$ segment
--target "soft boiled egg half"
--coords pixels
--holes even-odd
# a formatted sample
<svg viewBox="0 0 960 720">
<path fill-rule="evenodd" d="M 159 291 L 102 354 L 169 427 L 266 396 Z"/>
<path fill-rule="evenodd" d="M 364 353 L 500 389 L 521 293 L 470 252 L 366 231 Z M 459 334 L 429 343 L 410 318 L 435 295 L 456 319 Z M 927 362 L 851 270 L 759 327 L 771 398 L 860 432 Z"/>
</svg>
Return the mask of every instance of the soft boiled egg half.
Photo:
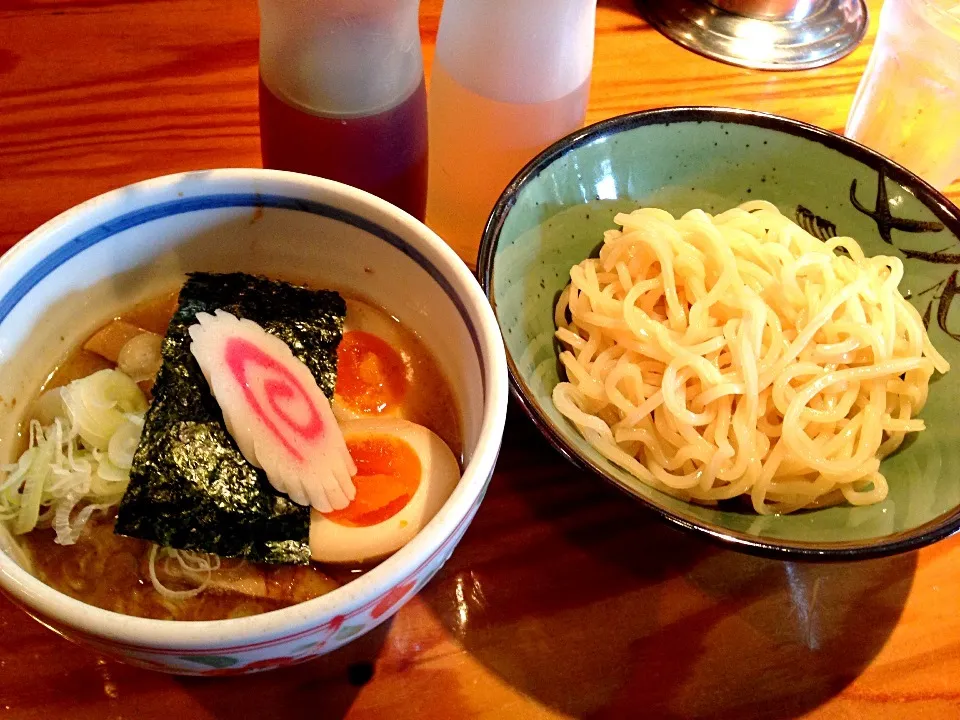
<svg viewBox="0 0 960 720">
<path fill-rule="evenodd" d="M 450 495 L 460 479 L 460 470 L 456 457 L 444 441 L 428 428 L 400 418 L 373 418 L 340 422 L 340 428 L 358 471 L 353 479 L 357 496 L 346 508 L 328 513 L 311 510 L 310 545 L 313 561 L 335 563 L 361 562 L 378 559 L 396 551 L 413 538 L 438 511 Z"/>
<path fill-rule="evenodd" d="M 372 417 L 399 417 L 423 424 L 430 424 L 427 419 L 438 399 L 434 391 L 438 384 L 439 371 L 430 355 L 417 336 L 385 312 L 365 302 L 352 298 L 346 298 L 346 313 L 342 339 L 337 348 L 337 381 L 331 406 L 338 421 Z"/>
<path fill-rule="evenodd" d="M 337 381 L 332 406 L 338 421 L 374 416 L 408 417 L 409 413 L 404 412 L 410 405 L 409 392 L 412 384 L 413 362 L 416 351 L 415 344 L 395 320 L 373 306 L 355 299 L 346 299 L 347 308 L 342 339 L 337 349 Z"/>
</svg>

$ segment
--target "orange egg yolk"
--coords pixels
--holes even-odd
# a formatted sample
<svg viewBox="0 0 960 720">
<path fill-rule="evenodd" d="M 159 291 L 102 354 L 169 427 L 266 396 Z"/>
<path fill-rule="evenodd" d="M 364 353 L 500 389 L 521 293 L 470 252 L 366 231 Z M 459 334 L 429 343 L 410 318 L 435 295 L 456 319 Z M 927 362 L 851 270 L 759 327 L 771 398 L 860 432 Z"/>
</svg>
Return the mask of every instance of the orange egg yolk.
<svg viewBox="0 0 960 720">
<path fill-rule="evenodd" d="M 406 367 L 398 352 L 386 342 L 377 336 L 363 331 L 351 331 L 344 335 L 337 349 L 338 369 L 335 391 L 343 403 L 357 411 L 370 414 L 380 413 L 403 400 L 407 388 Z"/>
<path fill-rule="evenodd" d="M 323 514 L 326 518 L 338 524 L 351 527 L 368 527 L 388 520 L 403 509 L 413 497 L 420 483 L 422 468 L 419 456 L 409 443 L 392 435 L 367 435 L 362 437 L 346 439 L 348 449 L 359 471 L 353 479 L 356 490 L 356 497 L 346 508 Z"/>
</svg>

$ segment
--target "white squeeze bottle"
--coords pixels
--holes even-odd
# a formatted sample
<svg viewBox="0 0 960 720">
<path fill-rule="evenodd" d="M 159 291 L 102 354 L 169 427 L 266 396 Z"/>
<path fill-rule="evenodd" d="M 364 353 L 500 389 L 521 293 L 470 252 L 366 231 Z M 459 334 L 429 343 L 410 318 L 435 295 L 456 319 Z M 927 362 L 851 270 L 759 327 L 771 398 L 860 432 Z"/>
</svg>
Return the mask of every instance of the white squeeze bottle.
<svg viewBox="0 0 960 720">
<path fill-rule="evenodd" d="M 585 117 L 593 55 L 596 0 L 444 0 L 428 97 L 429 156 L 427 224 L 472 265 L 475 261 L 482 230 L 499 194 L 514 176 L 537 153 L 562 136 L 582 126 Z"/>
</svg>

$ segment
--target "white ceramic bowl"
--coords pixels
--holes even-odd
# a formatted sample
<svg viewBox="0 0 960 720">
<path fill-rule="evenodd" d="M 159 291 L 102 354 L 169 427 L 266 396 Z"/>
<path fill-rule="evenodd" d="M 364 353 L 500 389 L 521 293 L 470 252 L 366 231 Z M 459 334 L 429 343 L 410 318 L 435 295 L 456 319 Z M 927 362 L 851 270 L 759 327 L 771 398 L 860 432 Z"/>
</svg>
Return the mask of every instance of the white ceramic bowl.
<svg viewBox="0 0 960 720">
<path fill-rule="evenodd" d="M 74 207 L 37 229 L 0 259 L 0 462 L 10 462 L 18 450 L 15 434 L 21 415 L 49 370 L 90 332 L 123 309 L 175 285 L 187 271 L 244 271 L 357 291 L 383 307 L 418 334 L 440 363 L 455 391 L 463 427 L 465 468 L 462 480 L 440 512 L 409 544 L 366 574 L 323 597 L 285 609 L 247 618 L 205 622 L 160 621 L 131 617 L 88 606 L 43 584 L 25 569 L 8 532 L 0 532 L 0 588 L 39 621 L 68 638 L 129 663 L 170 672 L 199 675 L 251 672 L 309 659 L 333 650 L 386 620 L 421 588 L 448 558 L 476 512 L 492 474 L 501 441 L 507 402 L 507 372 L 498 325 L 476 280 L 454 253 L 422 223 L 378 198 L 345 185 L 297 174 L 253 169 L 224 169 L 167 176 L 121 188 Z"/>
</svg>

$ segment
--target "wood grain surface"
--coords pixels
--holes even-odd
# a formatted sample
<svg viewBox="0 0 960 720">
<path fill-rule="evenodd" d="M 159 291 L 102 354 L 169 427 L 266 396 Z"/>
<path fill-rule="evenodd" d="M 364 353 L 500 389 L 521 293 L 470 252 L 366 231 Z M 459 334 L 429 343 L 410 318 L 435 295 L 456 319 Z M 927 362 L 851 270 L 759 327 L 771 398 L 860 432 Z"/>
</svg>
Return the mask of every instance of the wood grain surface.
<svg viewBox="0 0 960 720">
<path fill-rule="evenodd" d="M 458 550 L 434 581 L 387 625 L 332 655 L 305 665 L 241 679 L 199 680 L 172 677 L 126 667 L 62 640 L 0 598 L 0 716 L 7 718 L 315 718 L 622 718 L 959 718 L 960 712 L 960 536 L 913 554 L 855 564 L 807 565 L 766 561 L 726 551 L 668 527 L 603 483 L 568 466 L 549 448 L 522 414 L 512 407 L 500 462 L 487 498 Z M 258 24 L 255 0 L 0 0 L 0 249 L 7 249 L 34 228 L 79 201 L 133 181 L 188 169 L 260 165 L 256 97 Z M 871 2 L 871 35 L 853 55 L 823 69 L 789 73 L 753 72 L 707 60 L 673 44 L 645 24 L 630 0 L 600 0 L 589 121 L 637 109 L 684 104 L 724 105 L 769 111 L 841 131 L 870 48 L 880 2 Z M 422 0 L 421 24 L 429 73 L 442 0 Z M 948 192 L 960 200 L 960 183 Z"/>
</svg>

